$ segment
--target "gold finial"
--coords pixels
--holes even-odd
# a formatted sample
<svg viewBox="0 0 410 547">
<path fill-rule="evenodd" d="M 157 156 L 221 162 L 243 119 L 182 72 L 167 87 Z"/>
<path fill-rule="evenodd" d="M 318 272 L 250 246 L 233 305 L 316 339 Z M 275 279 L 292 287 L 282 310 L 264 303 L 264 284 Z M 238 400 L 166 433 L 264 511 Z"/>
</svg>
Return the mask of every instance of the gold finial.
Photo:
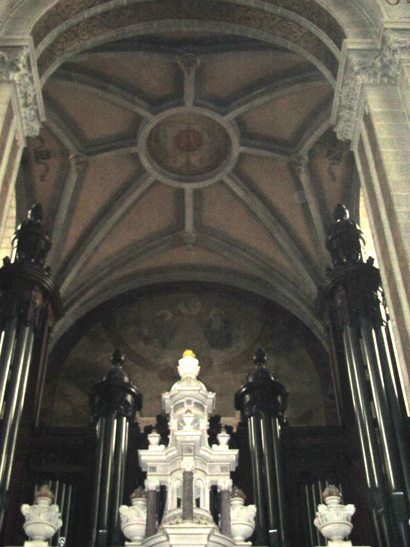
<svg viewBox="0 0 410 547">
<path fill-rule="evenodd" d="M 192 350 L 186 349 L 188 350 L 185 350 L 182 357 L 184 358 L 188 356 L 191 357 L 196 358 L 196 357 Z"/>
</svg>

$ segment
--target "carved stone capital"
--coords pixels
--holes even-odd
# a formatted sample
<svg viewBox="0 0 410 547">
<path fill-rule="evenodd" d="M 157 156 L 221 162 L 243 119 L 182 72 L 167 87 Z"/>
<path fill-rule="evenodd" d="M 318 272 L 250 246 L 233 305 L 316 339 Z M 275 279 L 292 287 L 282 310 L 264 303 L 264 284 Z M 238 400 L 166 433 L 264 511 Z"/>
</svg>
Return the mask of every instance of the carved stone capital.
<svg viewBox="0 0 410 547">
<path fill-rule="evenodd" d="M 231 479 L 227 477 L 223 478 L 220 478 L 218 481 L 218 489 L 219 491 L 224 490 L 226 490 L 230 492 L 232 491 L 232 487 L 233 483 Z"/>
<path fill-rule="evenodd" d="M 337 100 L 337 111 L 335 115 L 336 121 L 335 131 L 338 139 L 342 141 L 353 140 L 354 135 L 357 123 L 357 118 L 359 111 L 361 93 L 363 82 L 361 64 L 355 56 L 354 52 L 347 52 L 344 70 Z"/>
<path fill-rule="evenodd" d="M 181 463 L 181 468 L 183 471 L 190 472 L 194 472 L 195 470 L 195 463 L 193 459 L 188 459 L 184 458 Z"/>
<path fill-rule="evenodd" d="M 150 477 L 146 479 L 144 485 L 146 491 L 154 490 L 155 491 L 159 491 L 160 485 L 159 480 L 151 477 Z"/>
<path fill-rule="evenodd" d="M 364 109 L 364 103 L 362 99 L 362 87 L 366 84 L 376 85 L 387 84 L 396 84 L 399 74 L 401 62 L 406 59 L 410 59 L 410 34 L 390 29 L 385 29 L 380 48 L 376 50 L 368 49 L 351 49 L 346 51 L 346 59 L 337 101 L 335 103 L 337 111 L 332 114 L 336 122 L 335 132 L 341 141 L 351 140 L 354 142 L 357 136 Z"/>
<path fill-rule="evenodd" d="M 37 136 L 41 128 L 42 119 L 44 118 L 41 94 L 34 72 L 33 65 L 28 45 L 18 45 L 2 46 L 0 43 L 0 82 L 13 82 L 15 86 L 21 118 L 22 130 L 25 137 L 30 137 Z"/>
</svg>

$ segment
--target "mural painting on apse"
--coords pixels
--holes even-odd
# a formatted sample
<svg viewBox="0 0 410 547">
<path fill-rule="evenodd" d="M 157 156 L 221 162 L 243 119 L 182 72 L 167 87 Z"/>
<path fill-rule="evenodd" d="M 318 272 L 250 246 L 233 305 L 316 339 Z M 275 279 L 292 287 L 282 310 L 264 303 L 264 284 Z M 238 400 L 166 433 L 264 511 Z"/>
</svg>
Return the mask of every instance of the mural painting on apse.
<svg viewBox="0 0 410 547">
<path fill-rule="evenodd" d="M 239 298 L 235 295 L 223 295 L 209 292 L 199 293 L 193 291 L 139 298 L 131 303 L 111 307 L 107 306 L 98 312 L 98 318 L 75 344 L 62 367 L 57 382 L 51 419 L 52 425 L 84 425 L 90 418 L 87 396 L 90 387 L 99 380 L 106 370 L 107 357 L 112 353 L 114 347 L 121 347 L 126 355 L 126 368 L 144 396 L 143 416 L 152 417 L 162 412 L 160 395 L 172 381 L 177 381 L 175 364 L 186 345 L 193 347 L 201 362 L 201 379 L 211 390 L 219 393 L 215 413 L 225 417 L 234 416 L 234 394 L 247 375 L 255 348 L 261 346 L 268 352 L 268 367 L 290 392 L 288 416 L 290 425 L 309 426 L 326 425 L 325 400 L 331 390 L 326 372 L 319 372 L 298 333 L 297 321 L 288 324 L 274 314 L 265 300 L 257 298 Z"/>
</svg>

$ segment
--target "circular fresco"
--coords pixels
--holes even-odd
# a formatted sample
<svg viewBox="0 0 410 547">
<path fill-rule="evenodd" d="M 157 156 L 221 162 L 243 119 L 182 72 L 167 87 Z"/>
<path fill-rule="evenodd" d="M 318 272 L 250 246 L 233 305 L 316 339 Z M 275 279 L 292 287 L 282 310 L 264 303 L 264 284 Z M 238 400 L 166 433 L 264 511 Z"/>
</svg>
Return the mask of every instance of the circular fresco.
<svg viewBox="0 0 410 547">
<path fill-rule="evenodd" d="M 189 111 L 185 111 L 170 115 L 155 125 L 149 132 L 146 144 L 148 153 L 153 161 L 161 168 L 170 173 L 184 177 L 205 175 L 221 166 L 227 158 L 231 149 L 231 140 L 226 130 L 216 120 L 204 115 Z"/>
</svg>

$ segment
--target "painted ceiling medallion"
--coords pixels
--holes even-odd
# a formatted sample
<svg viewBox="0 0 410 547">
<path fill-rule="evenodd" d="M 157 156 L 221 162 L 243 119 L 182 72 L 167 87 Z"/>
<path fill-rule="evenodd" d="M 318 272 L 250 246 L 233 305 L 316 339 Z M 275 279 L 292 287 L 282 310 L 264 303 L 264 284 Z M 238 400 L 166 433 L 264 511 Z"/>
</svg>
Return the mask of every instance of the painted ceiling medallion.
<svg viewBox="0 0 410 547">
<path fill-rule="evenodd" d="M 174 175 L 185 177 L 205 175 L 220 167 L 226 161 L 231 149 L 231 140 L 226 130 L 215 120 L 207 116 L 193 112 L 187 111 L 170 115 L 155 125 L 148 134 L 147 143 L 147 150 L 153 161 L 165 171 Z"/>
</svg>

